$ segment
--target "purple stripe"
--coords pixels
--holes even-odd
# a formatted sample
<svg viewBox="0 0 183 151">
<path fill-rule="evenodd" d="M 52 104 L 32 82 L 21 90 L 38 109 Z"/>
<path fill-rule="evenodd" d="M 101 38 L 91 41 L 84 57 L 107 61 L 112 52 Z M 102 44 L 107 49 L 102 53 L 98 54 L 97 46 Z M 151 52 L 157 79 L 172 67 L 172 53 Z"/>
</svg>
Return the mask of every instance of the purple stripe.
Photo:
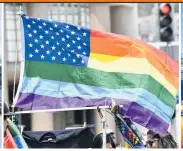
<svg viewBox="0 0 183 151">
<path fill-rule="evenodd" d="M 51 109 L 72 108 L 86 107 L 97 106 L 104 106 L 105 104 L 105 99 L 106 101 L 106 105 L 110 105 L 111 103 L 111 99 L 107 98 L 99 99 L 85 99 L 77 97 L 59 98 L 37 95 L 30 93 L 20 93 L 19 99 L 18 100 L 16 104 L 16 107 L 25 109 L 26 110 L 34 110 Z M 124 105 L 122 109 L 125 114 L 135 122 L 153 131 L 163 135 L 167 132 L 169 124 L 164 121 L 164 120 L 157 116 L 151 111 L 145 108 L 134 102 L 127 100 L 118 99 L 114 101 L 118 104 Z"/>
</svg>

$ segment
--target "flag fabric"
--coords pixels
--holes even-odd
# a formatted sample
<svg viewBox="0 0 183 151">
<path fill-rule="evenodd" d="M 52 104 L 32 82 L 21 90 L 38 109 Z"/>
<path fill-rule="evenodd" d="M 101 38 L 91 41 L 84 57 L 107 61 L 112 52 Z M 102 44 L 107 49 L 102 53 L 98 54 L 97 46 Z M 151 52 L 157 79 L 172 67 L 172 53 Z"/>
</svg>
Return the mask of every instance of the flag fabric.
<svg viewBox="0 0 183 151">
<path fill-rule="evenodd" d="M 11 149 L 9 148 L 13 149 L 11 148 L 17 148 L 17 146 L 11 134 L 7 128 L 6 130 L 6 136 L 4 138 L 4 148 Z"/>
<path fill-rule="evenodd" d="M 144 140 L 141 134 L 133 122 L 120 111 L 122 111 L 120 107 L 113 104 L 115 102 L 113 102 L 111 107 L 111 111 L 113 114 L 114 115 L 116 124 L 124 139 L 125 143 L 125 148 L 145 148 L 145 146 L 143 144 L 143 140 Z"/>
<path fill-rule="evenodd" d="M 13 138 L 15 143 L 16 143 L 17 148 L 28 148 L 28 147 L 19 130 L 15 124 L 9 119 L 7 119 L 8 123 L 8 129 L 10 132 Z"/>
<path fill-rule="evenodd" d="M 141 41 L 131 37 L 107 33 L 59 22 L 37 18 L 33 18 L 25 15 L 21 15 L 22 23 L 22 49 L 24 61 L 22 63 L 22 74 L 14 106 L 24 110 L 36 110 L 70 108 L 81 108 L 94 106 L 111 105 L 111 98 L 115 99 L 117 103 L 123 105 L 123 109 L 125 114 L 134 121 L 158 133 L 165 134 L 168 128 L 175 106 L 175 98 L 178 86 L 178 63 L 172 59 L 165 53 Z"/>
<path fill-rule="evenodd" d="M 133 131 L 130 126 L 129 124 L 128 126 L 127 120 L 130 121 L 130 119 L 126 117 L 124 118 L 118 113 L 116 113 L 115 116 L 115 120 L 118 127 L 125 141 L 125 148 L 145 148 L 141 139 L 139 139 L 139 138 Z"/>
<path fill-rule="evenodd" d="M 81 128 L 77 129 L 63 130 L 45 131 L 25 131 L 22 133 L 23 137 L 30 148 L 53 148 L 51 149 L 58 148 L 62 149 L 69 148 L 83 148 L 81 149 L 91 148 L 93 143 L 94 135 L 94 131 L 95 127 L 92 126 L 90 127 Z"/>
</svg>

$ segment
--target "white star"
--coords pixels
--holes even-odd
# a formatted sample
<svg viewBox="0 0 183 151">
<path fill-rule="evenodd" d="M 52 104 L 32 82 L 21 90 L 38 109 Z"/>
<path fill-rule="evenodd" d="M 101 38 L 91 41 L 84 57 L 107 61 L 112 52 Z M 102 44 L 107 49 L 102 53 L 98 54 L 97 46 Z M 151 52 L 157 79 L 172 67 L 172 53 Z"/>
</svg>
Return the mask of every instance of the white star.
<svg viewBox="0 0 183 151">
<path fill-rule="evenodd" d="M 56 24 L 53 26 L 57 28 L 59 26 Z"/>
<path fill-rule="evenodd" d="M 29 17 L 27 16 L 24 18 L 29 19 Z"/>
<path fill-rule="evenodd" d="M 50 54 L 50 51 L 48 50 L 45 52 L 48 54 Z"/>
<path fill-rule="evenodd" d="M 70 44 L 67 44 L 68 49 L 70 46 Z"/>
<path fill-rule="evenodd" d="M 74 43 L 74 45 L 76 41 L 72 40 L 72 43 Z"/>
<path fill-rule="evenodd" d="M 63 30 L 61 28 L 60 32 L 63 33 Z"/>
<path fill-rule="evenodd" d="M 32 34 L 30 33 L 27 35 L 30 37 L 32 37 Z"/>
<path fill-rule="evenodd" d="M 30 42 L 29 47 L 32 47 L 34 45 L 31 43 Z"/>
<path fill-rule="evenodd" d="M 86 52 L 83 52 L 83 55 L 86 55 Z"/>
<path fill-rule="evenodd" d="M 62 41 L 65 41 L 65 38 L 62 38 Z"/>
<path fill-rule="evenodd" d="M 48 34 L 48 31 L 46 29 L 45 34 Z"/>
<path fill-rule="evenodd" d="M 32 21 L 33 24 L 36 24 L 34 23 L 36 22 Z"/>
<path fill-rule="evenodd" d="M 83 43 L 84 46 L 86 46 L 86 43 Z"/>
<path fill-rule="evenodd" d="M 37 49 L 35 49 L 35 53 L 38 53 L 40 51 Z"/>
<path fill-rule="evenodd" d="M 84 64 L 84 61 L 82 59 L 81 63 Z"/>
<path fill-rule="evenodd" d="M 60 57 L 61 53 L 62 52 L 59 52 L 61 51 L 57 52 Z"/>
<path fill-rule="evenodd" d="M 76 55 L 78 59 L 80 56 L 79 54 Z"/>
<path fill-rule="evenodd" d="M 54 56 L 53 55 L 52 60 L 55 60 L 57 58 Z"/>
<path fill-rule="evenodd" d="M 80 40 L 82 38 L 78 37 L 77 36 L 77 40 Z"/>
<path fill-rule="evenodd" d="M 40 45 L 43 50 L 44 46 L 45 45 L 42 45 L 44 44 Z"/>
<path fill-rule="evenodd" d="M 46 26 L 46 23 L 44 21 L 43 25 Z"/>
<path fill-rule="evenodd" d="M 66 60 L 65 56 L 64 58 L 62 58 L 63 61 L 67 61 Z"/>
<path fill-rule="evenodd" d="M 68 30 L 70 26 L 66 25 L 66 27 Z"/>
<path fill-rule="evenodd" d="M 54 36 L 51 36 L 51 39 L 54 39 Z"/>
<path fill-rule="evenodd" d="M 76 28 L 79 30 L 82 28 L 78 27 Z"/>
<path fill-rule="evenodd" d="M 43 55 L 41 55 L 41 59 L 44 59 L 46 57 Z"/>
<path fill-rule="evenodd" d="M 76 50 L 71 50 L 72 53 L 76 52 L 74 51 Z"/>
<path fill-rule="evenodd" d="M 34 56 L 30 53 L 29 56 L 31 58 Z"/>
<path fill-rule="evenodd" d="M 57 42 L 57 46 L 58 45 L 61 43 Z"/>
<path fill-rule="evenodd" d="M 70 33 L 73 35 L 76 33 L 73 31 Z"/>
<path fill-rule="evenodd" d="M 40 18 L 37 18 L 38 21 L 40 21 Z"/>
<path fill-rule="evenodd" d="M 38 37 L 41 39 L 43 39 L 43 36 L 41 35 Z"/>
<path fill-rule="evenodd" d="M 86 36 L 86 33 L 84 31 L 83 36 Z"/>
<path fill-rule="evenodd" d="M 46 44 L 50 44 L 49 43 L 48 39 L 47 41 L 45 41 Z"/>
<path fill-rule="evenodd" d="M 56 35 L 59 35 L 58 31 L 57 33 L 56 31 Z"/>
<path fill-rule="evenodd" d="M 78 49 L 81 49 L 81 46 L 78 46 Z"/>
<path fill-rule="evenodd" d="M 68 57 L 70 57 L 71 56 L 68 52 Z"/>
<path fill-rule="evenodd" d="M 55 50 L 56 47 L 54 46 L 50 47 L 53 49 L 51 50 Z"/>
<path fill-rule="evenodd" d="M 31 25 L 29 24 L 26 26 L 29 28 L 31 28 Z"/>
<path fill-rule="evenodd" d="M 36 42 L 34 43 L 38 43 L 38 39 L 33 40 Z"/>
<path fill-rule="evenodd" d="M 50 30 L 52 30 L 54 29 L 50 27 Z"/>
<path fill-rule="evenodd" d="M 37 32 L 37 30 L 32 31 L 36 34 Z"/>
<path fill-rule="evenodd" d="M 65 36 L 68 38 L 71 36 L 67 35 Z"/>
<path fill-rule="evenodd" d="M 76 59 L 73 59 L 74 64 L 76 61 Z"/>
<path fill-rule="evenodd" d="M 61 49 L 64 51 L 64 48 Z"/>
<path fill-rule="evenodd" d="M 41 29 L 42 29 L 42 26 L 39 25 L 38 28 Z"/>
</svg>

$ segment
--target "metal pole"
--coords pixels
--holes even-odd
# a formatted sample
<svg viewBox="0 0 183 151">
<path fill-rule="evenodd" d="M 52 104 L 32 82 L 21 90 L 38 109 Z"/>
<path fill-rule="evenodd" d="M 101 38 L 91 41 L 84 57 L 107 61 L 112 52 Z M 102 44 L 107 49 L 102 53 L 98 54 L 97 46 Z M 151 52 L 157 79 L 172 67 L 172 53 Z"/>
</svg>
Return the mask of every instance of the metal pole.
<svg viewBox="0 0 183 151">
<path fill-rule="evenodd" d="M 103 149 L 106 149 L 106 118 L 105 120 L 106 114 L 106 110 L 105 108 L 103 119 L 102 118 L 103 122 L 102 120 L 103 124 Z"/>
<path fill-rule="evenodd" d="M 15 55 L 16 59 L 15 57 L 15 63 L 14 76 L 14 80 L 13 95 L 13 102 L 15 102 L 15 94 L 16 80 L 17 69 L 18 57 L 18 37 L 17 30 L 18 32 L 17 25 L 17 24 L 20 18 L 19 19 L 20 15 L 17 19 L 16 16 L 16 7 L 14 2 L 14 9 L 15 23 L 15 28 L 16 42 L 16 57 Z M 12 112 L 14 112 L 14 107 L 12 107 Z M 14 116 L 12 116 L 12 121 L 14 121 Z M 21 11 L 21 4 L 20 6 L 20 13 Z"/>
<path fill-rule="evenodd" d="M 106 149 L 106 108 L 104 109 L 103 120 L 103 149 Z M 106 105 L 106 99 L 105 101 L 105 107 Z"/>
<path fill-rule="evenodd" d="M 65 111 L 69 111 L 84 110 L 91 110 L 96 109 L 99 107 L 84 107 L 82 108 L 72 108 L 58 109 L 50 109 L 40 110 L 36 110 L 22 111 L 18 111 L 14 113 L 17 114 L 23 114 L 38 113 L 42 113 L 43 111 L 43 113 L 47 112 L 51 112 L 54 113 L 52 112 Z M 101 109 L 105 108 L 109 108 L 109 106 L 100 106 L 99 108 Z M 123 105 L 119 106 L 122 107 L 122 106 Z"/>
</svg>

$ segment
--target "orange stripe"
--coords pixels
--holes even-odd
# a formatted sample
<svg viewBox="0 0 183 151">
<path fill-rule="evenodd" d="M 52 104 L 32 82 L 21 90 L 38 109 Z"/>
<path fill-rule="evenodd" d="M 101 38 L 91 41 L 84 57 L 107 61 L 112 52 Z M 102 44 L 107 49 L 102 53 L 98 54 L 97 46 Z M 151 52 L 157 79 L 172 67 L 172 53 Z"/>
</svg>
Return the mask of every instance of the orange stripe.
<svg viewBox="0 0 183 151">
<path fill-rule="evenodd" d="M 147 58 L 149 62 L 163 74 L 169 82 L 177 88 L 178 86 L 179 79 L 178 78 L 178 62 L 177 62 L 172 59 L 165 53 L 147 44 L 145 44 L 141 41 L 135 39 L 131 37 L 118 35 L 109 33 L 101 32 L 93 30 L 91 30 L 91 39 L 90 41 L 91 53 L 103 54 L 108 55 L 115 56 L 128 57 L 143 58 Z"/>
<path fill-rule="evenodd" d="M 169 67 L 172 72 L 173 70 L 173 73 L 177 76 L 179 76 L 179 66 L 178 62 L 174 60 L 170 57 L 164 52 L 156 48 L 151 45 L 148 45 L 150 44 L 144 42 L 140 40 L 136 40 L 136 42 L 141 44 L 148 48 L 154 53 L 159 60 L 161 60 L 161 62 Z"/>
</svg>

